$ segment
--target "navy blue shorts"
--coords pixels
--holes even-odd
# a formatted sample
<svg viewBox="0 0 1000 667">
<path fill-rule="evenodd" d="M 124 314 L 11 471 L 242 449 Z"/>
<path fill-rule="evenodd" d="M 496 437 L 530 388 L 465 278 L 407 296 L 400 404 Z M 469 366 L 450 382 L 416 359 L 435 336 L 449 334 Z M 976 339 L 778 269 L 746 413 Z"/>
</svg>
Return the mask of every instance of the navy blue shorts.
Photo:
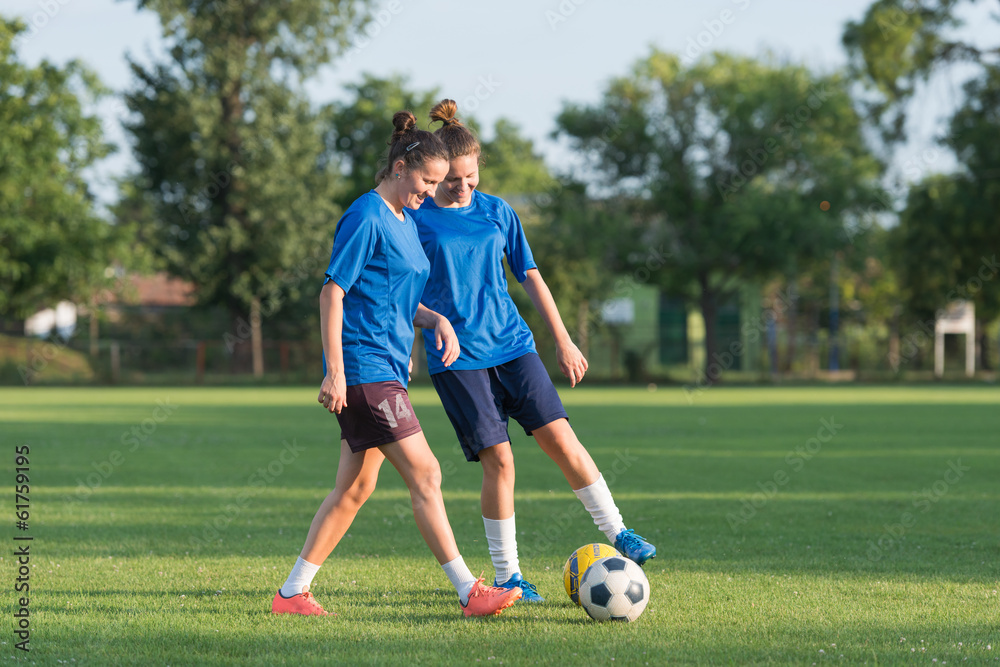
<svg viewBox="0 0 1000 667">
<path fill-rule="evenodd" d="M 513 417 L 529 436 L 534 430 L 562 418 L 568 418 L 557 392 L 538 354 L 528 353 L 514 360 L 491 368 L 478 370 L 449 370 L 430 376 L 469 462 L 479 461 L 479 451 L 510 440 L 507 427 L 509 417 Z"/>
</svg>

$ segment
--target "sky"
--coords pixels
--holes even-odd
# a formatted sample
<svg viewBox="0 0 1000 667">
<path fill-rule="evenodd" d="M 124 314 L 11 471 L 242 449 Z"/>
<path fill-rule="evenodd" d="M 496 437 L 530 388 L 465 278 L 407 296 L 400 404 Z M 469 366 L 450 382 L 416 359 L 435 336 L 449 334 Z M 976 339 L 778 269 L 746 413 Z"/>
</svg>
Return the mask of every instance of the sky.
<svg viewBox="0 0 1000 667">
<path fill-rule="evenodd" d="M 513 120 L 534 143 L 555 173 L 561 172 L 568 157 L 564 148 L 550 138 L 557 115 L 565 102 L 595 103 L 610 80 L 625 73 L 654 48 L 677 53 L 689 61 L 703 51 L 723 50 L 758 56 L 770 53 L 825 73 L 843 67 L 847 59 L 839 41 L 846 21 L 861 19 L 871 0 L 702 0 L 695 2 L 640 0 L 508 0 L 501 3 L 448 0 L 380 0 L 374 4 L 374 20 L 365 34 L 356 36 L 348 53 L 307 82 L 306 91 L 318 105 L 341 97 L 344 84 L 359 80 L 362 71 L 378 75 L 403 74 L 412 90 L 436 89 L 459 103 L 459 115 L 472 113 L 485 129 L 501 117 Z M 137 11 L 133 0 L 0 0 L 0 14 L 19 16 L 29 24 L 29 32 L 16 47 L 22 60 L 32 65 L 44 59 L 60 63 L 76 58 L 86 62 L 112 90 L 123 91 L 131 85 L 125 54 L 148 63 L 162 54 L 161 30 L 156 14 Z M 947 170 L 953 163 L 933 141 L 949 112 L 961 99 L 961 72 L 935 77 L 911 117 L 911 141 L 895 156 L 894 171 L 918 177 L 931 170 Z M 133 165 L 120 124 L 124 110 L 119 100 L 108 100 L 99 108 L 109 138 L 123 148 L 95 172 L 94 189 L 105 203 L 113 199 L 112 179 Z M 997 24 L 985 19 L 985 8 L 972 17 L 966 30 L 972 38 L 986 40 Z"/>
</svg>

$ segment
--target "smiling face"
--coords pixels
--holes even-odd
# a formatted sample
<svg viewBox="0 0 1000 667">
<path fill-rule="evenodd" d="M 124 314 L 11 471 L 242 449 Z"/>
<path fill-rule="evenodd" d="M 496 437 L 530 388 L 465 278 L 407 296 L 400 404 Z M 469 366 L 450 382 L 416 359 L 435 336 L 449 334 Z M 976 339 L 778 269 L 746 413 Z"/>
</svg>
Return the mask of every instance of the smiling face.
<svg viewBox="0 0 1000 667">
<path fill-rule="evenodd" d="M 401 169 L 397 172 L 400 174 L 396 192 L 402 206 L 413 209 L 418 209 L 426 197 L 433 198 L 439 185 L 444 179 L 448 173 L 448 162 L 441 159 L 429 159 L 421 166 L 414 169 Z"/>
<path fill-rule="evenodd" d="M 435 203 L 440 207 L 463 207 L 471 204 L 472 194 L 479 182 L 479 155 L 465 155 L 450 159 L 448 172 L 435 197 Z"/>
</svg>

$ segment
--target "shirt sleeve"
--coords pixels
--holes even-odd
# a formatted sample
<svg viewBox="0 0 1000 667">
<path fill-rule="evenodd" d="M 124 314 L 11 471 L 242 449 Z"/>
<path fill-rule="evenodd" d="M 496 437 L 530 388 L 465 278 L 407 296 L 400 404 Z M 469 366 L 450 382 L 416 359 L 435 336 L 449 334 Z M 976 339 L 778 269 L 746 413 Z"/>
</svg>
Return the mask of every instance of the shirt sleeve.
<svg viewBox="0 0 1000 667">
<path fill-rule="evenodd" d="M 524 282 L 527 277 L 527 271 L 537 267 L 518 216 L 514 210 L 504 202 L 500 212 L 505 226 L 505 255 L 509 266 L 518 282 Z"/>
<path fill-rule="evenodd" d="M 349 211 L 341 219 L 336 229 L 330 263 L 326 271 L 324 284 L 332 280 L 346 292 L 349 291 L 373 256 L 378 240 L 378 232 L 376 222 L 355 211 Z"/>
</svg>

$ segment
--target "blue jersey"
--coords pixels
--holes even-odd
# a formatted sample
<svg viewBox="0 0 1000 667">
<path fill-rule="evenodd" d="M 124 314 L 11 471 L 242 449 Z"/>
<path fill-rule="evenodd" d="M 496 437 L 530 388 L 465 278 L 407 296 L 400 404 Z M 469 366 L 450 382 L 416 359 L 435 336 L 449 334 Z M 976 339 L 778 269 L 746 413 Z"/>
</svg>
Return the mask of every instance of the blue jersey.
<svg viewBox="0 0 1000 667">
<path fill-rule="evenodd" d="M 342 340 L 344 367 L 347 385 L 396 380 L 406 387 L 408 378 L 408 364 L 414 338 L 413 321 L 430 268 L 421 246 L 411 212 L 404 208 L 404 220 L 397 219 L 378 193 L 371 191 L 356 200 L 343 215 L 336 229 L 331 260 L 326 273 L 326 282 L 333 281 L 345 291 Z"/>
<path fill-rule="evenodd" d="M 437 350 L 433 331 L 423 331 L 429 371 L 432 375 L 447 370 L 476 370 L 500 365 L 535 350 L 532 333 L 522 318 L 509 294 L 503 262 L 504 257 L 519 283 L 526 279 L 528 270 L 536 267 L 519 219 L 511 207 L 500 198 L 474 191 L 470 206 L 454 208 L 440 208 L 429 198 L 412 214 L 416 221 L 421 243 L 432 268 L 421 301 L 424 305 L 446 317 L 455 328 L 461 347 L 460 357 L 446 369 L 441 360 L 442 350 Z"/>
</svg>

